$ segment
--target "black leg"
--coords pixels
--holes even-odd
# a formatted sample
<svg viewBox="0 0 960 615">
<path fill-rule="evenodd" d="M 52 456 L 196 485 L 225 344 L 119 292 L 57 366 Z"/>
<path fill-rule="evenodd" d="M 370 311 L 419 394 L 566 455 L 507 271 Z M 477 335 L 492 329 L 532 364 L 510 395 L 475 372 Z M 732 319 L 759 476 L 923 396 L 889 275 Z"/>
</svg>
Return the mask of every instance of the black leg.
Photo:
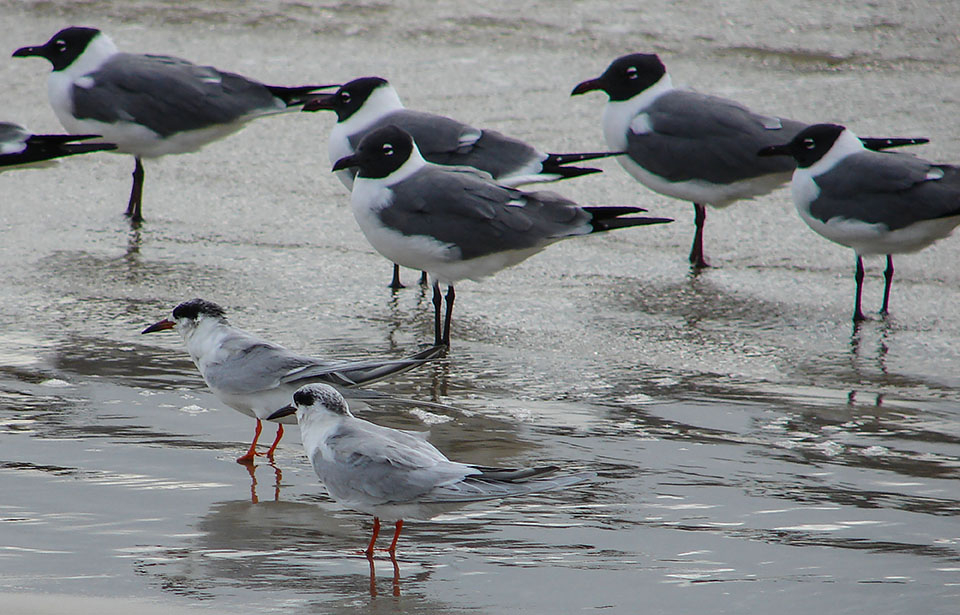
<svg viewBox="0 0 960 615">
<path fill-rule="evenodd" d="M 695 225 L 696 227 L 694 239 L 689 257 L 689 261 L 694 268 L 704 268 L 709 266 L 704 257 L 703 250 L 703 232 L 706 215 L 706 210 L 704 205 L 694 203 L 695 213 Z"/>
<path fill-rule="evenodd" d="M 143 221 L 142 212 L 142 190 L 144 177 L 144 173 L 141 158 L 138 156 L 135 157 L 135 168 L 132 175 L 133 179 L 133 183 L 127 209 L 124 215 L 128 216 L 133 224 L 138 224 Z"/>
<path fill-rule="evenodd" d="M 888 314 L 888 308 L 890 291 L 894 274 L 894 269 L 892 255 L 887 255 L 887 265 L 884 271 L 885 284 L 882 307 L 880 313 L 884 316 Z"/>
<path fill-rule="evenodd" d="M 406 287 L 402 283 L 400 277 L 400 269 L 399 265 L 395 264 L 393 266 L 393 274 L 392 281 L 388 287 L 395 291 Z"/>
<path fill-rule="evenodd" d="M 432 300 L 435 310 L 435 345 L 439 345 L 443 344 L 441 330 L 441 314 L 442 298 L 438 282 L 435 281 L 433 285 L 433 296 Z"/>
<path fill-rule="evenodd" d="M 419 283 L 422 287 L 428 285 L 428 275 L 426 271 L 422 271 L 421 274 Z"/>
<path fill-rule="evenodd" d="M 455 293 L 453 285 L 449 285 L 446 296 L 446 308 L 442 342 L 444 345 L 449 347 L 450 343 L 450 334 L 453 306 L 455 298 Z"/>
<path fill-rule="evenodd" d="M 861 307 L 861 302 L 862 288 L 864 276 L 864 270 L 862 261 L 862 257 L 858 253 L 855 278 L 856 282 L 855 311 L 854 309 L 853 321 L 857 323 L 866 319 L 862 312 Z"/>
</svg>

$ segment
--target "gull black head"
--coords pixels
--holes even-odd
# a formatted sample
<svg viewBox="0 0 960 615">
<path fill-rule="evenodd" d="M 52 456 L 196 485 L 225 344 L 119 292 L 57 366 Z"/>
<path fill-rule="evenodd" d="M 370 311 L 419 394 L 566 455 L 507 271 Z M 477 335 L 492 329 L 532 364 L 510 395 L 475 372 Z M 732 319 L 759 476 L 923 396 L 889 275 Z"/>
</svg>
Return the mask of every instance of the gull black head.
<svg viewBox="0 0 960 615">
<path fill-rule="evenodd" d="M 293 397 L 294 403 L 300 411 L 310 408 L 324 409 L 334 414 L 343 415 L 350 415 L 345 399 L 334 387 L 326 384 L 310 384 L 302 387 L 295 392 Z"/>
<path fill-rule="evenodd" d="M 335 93 L 318 97 L 304 106 L 304 111 L 332 110 L 337 114 L 338 122 L 342 122 L 354 115 L 378 89 L 389 87 L 389 82 L 379 77 L 362 77 L 351 81 L 341 86 Z"/>
<path fill-rule="evenodd" d="M 621 101 L 628 100 L 658 82 L 666 73 L 665 67 L 656 54 L 641 54 L 637 53 L 623 56 L 613 61 L 600 77 L 582 82 L 575 87 L 570 95 L 576 95 L 595 90 L 603 90 L 608 96 L 611 101 Z"/>
<path fill-rule="evenodd" d="M 415 148 L 413 138 L 409 133 L 395 125 L 389 125 L 373 131 L 362 138 L 354 155 L 339 159 L 332 169 L 336 171 L 352 167 L 358 167 L 358 177 L 375 179 L 387 177 L 405 164 L 411 157 Z"/>
<path fill-rule="evenodd" d="M 766 147 L 757 154 L 761 156 L 789 155 L 795 159 L 799 168 L 808 168 L 824 157 L 831 149 L 846 129 L 842 125 L 830 124 L 818 124 L 807 127 L 799 133 L 788 143 L 780 145 Z"/>
<path fill-rule="evenodd" d="M 94 39 L 101 34 L 100 30 L 94 28 L 73 26 L 64 29 L 55 34 L 48 42 L 41 46 L 25 47 L 18 49 L 13 53 L 13 57 L 24 57 L 37 56 L 45 58 L 51 62 L 54 71 L 63 70 L 73 63 L 87 48 Z"/>
</svg>

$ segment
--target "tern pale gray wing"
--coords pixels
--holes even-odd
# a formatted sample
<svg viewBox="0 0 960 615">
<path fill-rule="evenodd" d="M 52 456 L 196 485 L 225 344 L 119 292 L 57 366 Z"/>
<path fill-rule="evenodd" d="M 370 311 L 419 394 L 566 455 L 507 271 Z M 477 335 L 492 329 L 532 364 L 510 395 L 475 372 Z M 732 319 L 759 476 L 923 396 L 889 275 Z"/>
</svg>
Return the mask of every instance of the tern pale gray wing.
<svg viewBox="0 0 960 615">
<path fill-rule="evenodd" d="M 421 235 L 433 237 L 456 248 L 461 259 L 466 260 L 501 251 L 537 248 L 568 235 L 589 233 L 591 215 L 570 201 L 550 192 L 524 193 L 485 181 L 470 173 L 459 173 L 445 168 L 428 166 L 405 180 L 391 186 L 394 196 L 393 203 L 379 212 L 383 223 L 407 235 Z"/>
<path fill-rule="evenodd" d="M 259 113 L 286 108 L 285 104 L 273 95 L 263 84 L 232 73 L 221 72 L 212 67 L 203 67 L 175 57 L 119 53 L 112 57 L 97 70 L 86 76 L 94 82 L 89 86 L 75 85 L 72 90 L 74 115 L 81 119 L 91 119 L 109 123 L 129 121 L 141 124 L 163 137 L 184 131 L 199 129 L 214 125 L 234 122 Z"/>
<path fill-rule="evenodd" d="M 565 488 L 595 477 L 594 473 L 587 472 L 556 477 L 538 478 L 527 480 L 505 480 L 477 475 L 468 476 L 461 481 L 437 487 L 420 499 L 421 503 L 431 504 L 478 501 L 508 497 L 531 493 L 536 493 Z"/>
<path fill-rule="evenodd" d="M 936 165 L 907 154 L 870 152 L 866 151 L 848 156 L 831 170 L 814 178 L 821 191 L 809 208 L 813 216 L 825 222 L 832 218 L 849 218 L 872 224 L 881 223 L 894 231 L 920 221 L 960 215 L 960 169 L 947 165 Z"/>
<path fill-rule="evenodd" d="M 760 157 L 756 154 L 761 148 L 790 141 L 806 125 L 792 120 L 759 115 L 732 101 L 687 91 L 676 90 L 662 95 L 646 111 L 652 131 L 643 133 L 628 130 L 628 155 L 643 168 L 672 182 L 703 180 L 718 184 L 727 184 L 769 174 L 791 172 L 796 165 L 789 157 Z"/>
<path fill-rule="evenodd" d="M 296 354 L 281 346 L 264 341 L 245 333 L 237 331 L 237 335 L 224 342 L 222 347 L 225 357 L 221 360 L 207 365 L 203 375 L 208 384 L 213 388 L 226 393 L 237 395 L 246 395 L 273 389 L 285 383 L 294 381 L 308 369 L 332 371 L 334 367 L 311 358 Z"/>
<path fill-rule="evenodd" d="M 325 458 L 319 449 L 311 453 L 311 461 L 321 479 L 335 498 L 349 500 L 372 500 L 378 503 L 405 502 L 411 501 L 439 486 L 460 480 L 467 475 L 480 473 L 467 465 L 449 461 L 434 447 L 422 438 L 409 433 L 380 426 L 358 419 L 351 418 L 338 426 L 325 441 L 325 446 L 331 455 Z"/>
</svg>

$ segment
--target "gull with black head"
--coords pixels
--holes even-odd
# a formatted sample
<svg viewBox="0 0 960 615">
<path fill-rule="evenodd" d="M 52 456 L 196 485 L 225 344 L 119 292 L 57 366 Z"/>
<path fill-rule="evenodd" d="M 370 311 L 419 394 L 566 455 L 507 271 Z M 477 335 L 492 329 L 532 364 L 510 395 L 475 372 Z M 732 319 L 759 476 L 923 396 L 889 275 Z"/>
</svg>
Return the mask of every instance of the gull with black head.
<svg viewBox="0 0 960 615">
<path fill-rule="evenodd" d="M 431 347 L 406 358 L 345 361 L 323 360 L 298 354 L 230 325 L 222 307 L 215 303 L 201 299 L 194 299 L 175 306 L 171 318 L 162 320 L 144 329 L 143 334 L 174 329 L 181 335 L 192 359 L 208 387 L 223 403 L 240 412 L 256 419 L 255 435 L 247 453 L 236 460 L 241 463 L 252 463 L 256 453 L 256 445 L 262 429 L 262 421 L 279 409 L 289 404 L 289 399 L 298 388 L 307 383 L 322 382 L 333 384 L 346 390 L 346 394 L 358 399 L 367 397 L 364 392 L 352 388 L 396 375 L 414 368 L 443 354 L 442 347 Z M 283 426 L 279 423 L 276 438 L 266 454 L 271 460 L 283 434 Z"/>
<path fill-rule="evenodd" d="M 464 279 L 478 280 L 519 263 L 561 239 L 627 227 L 667 223 L 671 219 L 627 215 L 645 211 L 635 207 L 583 207 L 552 192 L 525 192 L 497 184 L 488 175 L 468 167 L 450 167 L 429 163 L 424 159 L 410 134 L 397 126 L 389 125 L 367 134 L 360 142 L 356 154 L 340 159 L 334 166 L 334 171 L 357 168 L 351 196 L 353 213 L 364 235 L 379 253 L 394 263 L 428 272 L 433 279 L 433 301 L 435 309 L 435 345 L 449 345 L 455 283 Z M 441 328 L 441 283 L 447 285 L 445 317 Z"/>
<path fill-rule="evenodd" d="M 760 151 L 761 156 L 790 156 L 798 165 L 791 182 L 792 197 L 801 219 L 813 230 L 827 239 L 856 251 L 856 292 L 853 319 L 855 323 L 866 319 L 860 306 L 864 274 L 863 255 L 886 255 L 885 283 L 881 314 L 887 315 L 894 271 L 892 255 L 918 251 L 947 236 L 960 224 L 960 168 L 954 165 L 938 164 L 907 154 L 869 151 L 851 130 L 837 124 L 819 124 L 804 129 L 788 143 L 767 147 Z"/>
<path fill-rule="evenodd" d="M 788 158 L 758 158 L 756 152 L 761 148 L 790 140 L 808 125 L 791 119 L 758 114 L 737 102 L 675 87 L 660 58 L 655 54 L 634 53 L 615 59 L 600 77 L 582 82 L 573 89 L 572 96 L 600 89 L 610 98 L 603 111 L 602 125 L 607 147 L 627 153 L 617 158 L 622 167 L 641 184 L 656 192 L 694 203 L 696 230 L 689 257 L 690 264 L 697 269 L 708 266 L 703 249 L 703 236 L 707 205 L 723 209 L 737 201 L 767 194 L 788 181 L 796 165 Z M 876 150 L 928 142 L 922 138 L 864 138 L 865 146 Z"/>
<path fill-rule="evenodd" d="M 424 159 L 435 164 L 472 167 L 485 172 L 502 185 L 514 187 L 535 183 L 549 182 L 602 172 L 597 168 L 574 166 L 575 163 L 617 155 L 621 152 L 566 153 L 562 154 L 544 152 L 521 140 L 490 129 L 481 129 L 445 116 L 408 109 L 404 107 L 396 90 L 388 81 L 380 77 L 362 77 L 344 84 L 334 93 L 319 95 L 302 107 L 304 111 L 330 110 L 337 114 L 337 122 L 329 135 L 328 148 L 331 164 L 354 153 L 361 139 L 369 132 L 388 125 L 398 126 L 412 135 Z M 352 188 L 356 169 L 343 169 L 336 174 L 348 189 Z M 392 288 L 401 288 L 396 264 Z"/>
<path fill-rule="evenodd" d="M 237 131 L 252 119 L 298 108 L 316 92 L 332 86 L 314 85 L 292 87 L 270 86 L 239 75 L 169 56 L 123 53 L 107 35 L 95 28 L 72 26 L 59 31 L 45 45 L 17 48 L 14 57 L 41 56 L 52 63 L 52 71 L 48 79 L 48 100 L 61 123 L 70 133 L 95 133 L 116 144 L 118 153 L 132 154 L 135 158 L 132 189 L 126 213 L 135 224 L 142 221 L 143 159 L 196 151 L 205 145 Z"/>
<path fill-rule="evenodd" d="M 78 154 L 117 149 L 114 144 L 101 142 L 89 143 L 77 143 L 81 141 L 99 138 L 99 135 L 35 134 L 20 125 L 9 122 L 0 122 L 0 171 L 16 168 L 33 168 L 55 164 L 55 159 Z"/>
<path fill-rule="evenodd" d="M 372 558 L 382 519 L 395 521 L 395 532 L 388 551 L 394 557 L 404 519 L 425 520 L 474 502 L 497 499 L 566 488 L 594 477 L 593 472 L 551 476 L 561 469 L 557 465 L 522 468 L 494 468 L 451 461 L 421 434 L 389 428 L 354 417 L 342 395 L 334 388 L 324 384 L 310 384 L 299 389 L 293 396 L 293 403 L 267 418 L 276 420 L 296 414 L 305 451 L 314 469 L 332 498 L 344 506 L 374 516 L 373 534 L 364 553 Z"/>
</svg>

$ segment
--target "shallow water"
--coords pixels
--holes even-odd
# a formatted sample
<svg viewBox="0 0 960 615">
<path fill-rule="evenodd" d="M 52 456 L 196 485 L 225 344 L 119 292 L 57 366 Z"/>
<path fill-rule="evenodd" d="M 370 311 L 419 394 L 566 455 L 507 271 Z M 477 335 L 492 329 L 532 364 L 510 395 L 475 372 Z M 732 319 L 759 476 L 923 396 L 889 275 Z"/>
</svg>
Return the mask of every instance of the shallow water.
<svg viewBox="0 0 960 615">
<path fill-rule="evenodd" d="M 692 232 L 690 206 L 648 193 L 609 161 L 604 174 L 553 187 L 584 204 L 638 204 L 677 223 L 559 244 L 489 281 L 459 285 L 452 352 L 444 361 L 375 388 L 407 398 L 443 402 L 451 409 L 382 403 L 362 414 L 386 425 L 431 431 L 431 441 L 455 459 L 484 464 L 554 463 L 599 474 L 591 485 L 461 511 L 404 528 L 396 573 L 388 559 L 352 555 L 367 539 L 371 521 L 328 500 L 290 428 L 273 465 L 260 460 L 252 472 L 234 462 L 252 435 L 252 421 L 221 405 L 205 388 L 176 335 L 138 335 L 180 301 L 199 295 L 225 305 L 234 324 L 307 353 L 339 357 L 406 354 L 433 336 L 429 298 L 414 283 L 393 296 L 386 288 L 390 268 L 362 239 L 326 157 L 327 115 L 290 115 L 261 121 L 200 153 L 147 162 L 143 229 L 133 233 L 122 216 L 132 161 L 109 154 L 68 160 L 55 169 L 4 173 L 0 188 L 0 595 L 11 612 L 110 612 L 199 609 L 205 612 L 673 612 L 800 612 L 955 613 L 960 602 L 960 394 L 960 241 L 954 238 L 898 261 L 891 316 L 851 331 L 853 254 L 812 234 L 795 215 L 787 190 L 708 215 L 706 252 L 716 267 L 692 277 L 684 262 Z M 662 54 L 676 81 L 798 119 L 844 122 L 864 135 L 926 135 L 935 140 L 916 152 L 935 160 L 959 161 L 960 55 L 954 4 L 731 2 L 715 14 L 692 2 L 647 2 L 630 10 L 618 2 L 539 3 L 517 15 L 514 2 L 315 4 L 276 1 L 244 5 L 206 0 L 185 11 L 163 2 L 0 3 L 0 50 L 43 42 L 67 23 L 98 25 L 124 49 L 173 54 L 278 83 L 335 82 L 370 73 L 390 77 L 408 106 L 452 115 L 529 139 L 554 152 L 601 148 L 601 95 L 569 98 L 569 90 L 625 51 L 652 50 Z M 60 129 L 45 102 L 45 61 L 0 61 L 5 117 L 44 132 Z M 880 305 L 880 261 L 869 261 L 865 306 Z"/>
</svg>

